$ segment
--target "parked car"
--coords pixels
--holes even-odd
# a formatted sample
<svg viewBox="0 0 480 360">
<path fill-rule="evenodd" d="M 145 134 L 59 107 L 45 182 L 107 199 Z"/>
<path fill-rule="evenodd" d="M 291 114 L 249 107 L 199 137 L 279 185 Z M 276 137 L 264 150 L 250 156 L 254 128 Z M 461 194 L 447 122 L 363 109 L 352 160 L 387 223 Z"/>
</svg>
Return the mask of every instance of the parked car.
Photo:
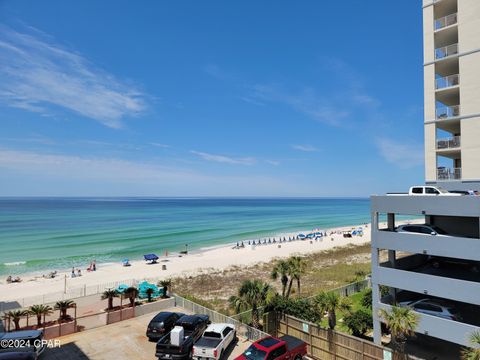
<svg viewBox="0 0 480 360">
<path fill-rule="evenodd" d="M 184 315 L 176 321 L 175 326 L 170 332 L 162 337 L 157 343 L 155 356 L 160 359 L 165 360 L 177 360 L 190 359 L 191 357 L 194 343 L 200 338 L 209 323 L 209 319 L 208 315 Z M 178 345 L 171 342 L 171 333 L 178 328 L 183 328 L 183 333 Z"/>
<path fill-rule="evenodd" d="M 402 225 L 396 228 L 397 233 L 398 232 L 405 232 L 416 233 L 434 235 L 448 235 L 445 231 L 438 227 L 434 225 L 420 224 L 408 224 L 406 225 Z"/>
<path fill-rule="evenodd" d="M 236 338 L 236 332 L 234 327 L 232 324 L 220 323 L 218 324 L 212 324 L 207 327 L 202 336 L 193 346 L 193 358 L 197 360 L 221 360 L 226 350 Z"/>
<path fill-rule="evenodd" d="M 159 312 L 150 322 L 147 328 L 146 335 L 150 341 L 158 341 L 161 337 L 167 333 L 174 327 L 175 323 L 178 319 L 185 314 L 180 313 L 168 312 Z"/>
<path fill-rule="evenodd" d="M 23 330 L 25 331 L 1 332 L 0 335 L 0 354 L 5 357 L 4 353 L 5 354 L 13 353 L 18 354 L 19 358 L 25 357 L 31 356 L 31 358 L 36 358 L 31 355 L 24 355 L 19 353 L 31 353 L 37 356 L 41 355 L 45 350 L 46 344 L 42 342 L 44 335 L 42 330 Z M 15 344 L 16 343 L 27 345 L 17 348 L 12 348 L 11 344 Z"/>
<path fill-rule="evenodd" d="M 429 264 L 435 268 L 447 267 L 452 266 L 461 267 L 470 271 L 476 273 L 480 272 L 480 262 L 463 259 L 448 257 L 433 256 L 429 256 L 428 260 Z"/>
<path fill-rule="evenodd" d="M 0 350 L 0 360 L 36 360 L 38 359 L 38 355 L 33 351 L 17 351 L 11 352 L 13 351 L 1 352 Z"/>
<path fill-rule="evenodd" d="M 253 343 L 242 355 L 238 356 L 235 360 L 291 360 L 300 360 L 307 354 L 307 346 L 305 342 L 289 335 L 286 335 L 279 338 L 269 337 L 264 338 Z"/>
<path fill-rule="evenodd" d="M 428 299 L 423 299 L 414 301 L 410 301 L 400 302 L 399 305 L 401 307 L 409 307 L 418 312 L 429 315 L 440 317 L 446 319 L 458 321 L 462 321 L 462 318 L 455 307 L 455 305 L 450 302 L 434 299 L 430 299 L 426 298 Z"/>
</svg>

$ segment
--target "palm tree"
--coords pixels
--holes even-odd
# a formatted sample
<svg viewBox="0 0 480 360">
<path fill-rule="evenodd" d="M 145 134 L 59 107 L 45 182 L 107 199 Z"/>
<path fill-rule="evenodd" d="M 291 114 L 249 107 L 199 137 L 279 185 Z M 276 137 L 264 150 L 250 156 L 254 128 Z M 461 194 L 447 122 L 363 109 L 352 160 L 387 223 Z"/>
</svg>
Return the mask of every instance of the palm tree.
<svg viewBox="0 0 480 360">
<path fill-rule="evenodd" d="M 17 331 L 20 329 L 20 319 L 29 314 L 27 310 L 13 310 L 6 313 L 6 315 L 7 317 L 14 322 L 16 332 Z"/>
<path fill-rule="evenodd" d="M 462 359 L 465 360 L 480 360 L 480 331 L 475 331 L 470 335 L 469 340 L 471 346 L 470 348 L 466 348 L 462 350 Z"/>
<path fill-rule="evenodd" d="M 147 288 L 145 291 L 145 292 L 147 296 L 147 301 L 150 302 L 152 301 L 152 296 L 154 292 L 154 289 L 152 288 Z"/>
<path fill-rule="evenodd" d="M 29 312 L 31 314 L 36 316 L 37 318 L 37 326 L 40 327 L 42 323 L 42 316 L 46 316 L 51 314 L 53 309 L 50 306 L 46 305 L 34 305 L 30 307 Z"/>
<path fill-rule="evenodd" d="M 269 304 L 274 298 L 275 294 L 270 285 L 259 280 L 245 280 L 240 287 L 237 296 L 231 296 L 229 300 L 231 308 L 234 308 L 237 313 L 251 309 L 252 317 L 251 323 L 253 327 L 258 328 L 259 326 L 259 308 Z"/>
<path fill-rule="evenodd" d="M 391 311 L 388 311 L 380 308 L 379 315 L 385 322 L 391 334 L 393 345 L 402 353 L 404 353 L 405 344 L 408 336 L 413 336 L 419 320 L 417 315 L 413 311 L 413 310 L 407 307 L 400 307 L 392 306 Z"/>
<path fill-rule="evenodd" d="M 336 311 L 350 311 L 351 307 L 351 300 L 345 297 L 341 297 L 338 293 L 332 292 L 322 292 L 315 297 L 314 301 L 321 314 L 327 312 L 328 318 L 328 322 L 329 328 L 333 330 L 335 328 L 337 320 L 336 315 Z"/>
<path fill-rule="evenodd" d="M 132 286 L 132 287 L 127 288 L 124 292 L 124 297 L 128 298 L 130 302 L 130 306 L 133 307 L 135 303 L 136 298 L 138 297 L 139 291 L 137 288 Z"/>
<path fill-rule="evenodd" d="M 274 280 L 280 279 L 282 286 L 282 297 L 285 297 L 286 293 L 286 289 L 288 284 L 289 279 L 288 275 L 289 273 L 289 269 L 290 263 L 286 260 L 280 260 L 274 267 L 272 270 L 271 274 L 271 278 Z"/>
<path fill-rule="evenodd" d="M 305 261 L 302 257 L 298 256 L 293 256 L 288 260 L 289 264 L 289 269 L 290 281 L 287 294 L 287 298 L 288 298 L 290 294 L 293 281 L 294 280 L 296 280 L 297 284 L 297 290 L 298 294 L 296 295 L 300 296 L 300 290 L 301 276 L 305 273 L 306 269 L 306 263 Z"/>
<path fill-rule="evenodd" d="M 104 291 L 101 297 L 102 300 L 108 299 L 108 305 L 107 310 L 110 311 L 113 309 L 113 299 L 119 296 L 119 294 L 116 290 L 112 289 L 108 289 Z"/>
<path fill-rule="evenodd" d="M 172 280 L 170 279 L 164 279 L 166 280 L 161 280 L 158 284 L 158 286 L 163 288 L 163 296 L 161 297 L 166 298 L 167 296 L 167 292 L 168 288 L 172 286 Z"/>
<path fill-rule="evenodd" d="M 65 300 L 63 301 L 59 301 L 55 304 L 54 308 L 55 310 L 59 310 L 61 314 L 60 319 L 66 319 L 68 318 L 67 314 L 67 310 L 70 308 L 74 308 L 76 307 L 76 303 L 72 300 Z"/>
</svg>

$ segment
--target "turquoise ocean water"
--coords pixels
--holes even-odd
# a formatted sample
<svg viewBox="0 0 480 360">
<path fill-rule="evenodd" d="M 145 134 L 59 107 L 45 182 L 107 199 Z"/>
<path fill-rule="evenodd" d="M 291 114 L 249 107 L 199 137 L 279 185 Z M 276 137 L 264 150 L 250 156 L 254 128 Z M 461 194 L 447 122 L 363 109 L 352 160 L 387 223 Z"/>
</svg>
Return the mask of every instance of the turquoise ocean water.
<svg viewBox="0 0 480 360">
<path fill-rule="evenodd" d="M 272 236 L 284 232 L 306 230 L 316 228 L 325 229 L 340 226 L 362 224 L 370 221 L 369 199 L 293 199 L 153 198 L 0 198 L 0 275 L 15 274 L 67 268 L 74 266 L 84 266 L 94 259 L 98 262 L 116 262 L 126 257 L 132 260 L 141 259 L 143 254 L 152 252 L 162 255 L 167 249 L 170 253 L 184 250 L 187 243 L 189 251 L 225 244 L 233 244 L 238 241 Z"/>
</svg>

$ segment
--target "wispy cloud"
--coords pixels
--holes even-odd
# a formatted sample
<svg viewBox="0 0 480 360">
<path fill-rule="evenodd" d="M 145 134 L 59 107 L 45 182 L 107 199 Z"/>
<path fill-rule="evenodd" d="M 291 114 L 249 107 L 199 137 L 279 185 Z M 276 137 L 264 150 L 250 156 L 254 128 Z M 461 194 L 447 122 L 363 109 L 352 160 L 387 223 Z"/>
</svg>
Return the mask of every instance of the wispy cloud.
<svg viewBox="0 0 480 360">
<path fill-rule="evenodd" d="M 376 142 L 380 155 L 388 162 L 393 164 L 400 168 L 404 168 L 405 169 L 423 165 L 424 161 L 424 150 L 422 145 L 418 144 L 414 144 L 407 142 L 399 142 L 399 141 L 387 138 L 379 138 Z"/>
<path fill-rule="evenodd" d="M 0 25 L 0 101 L 9 106 L 49 115 L 53 113 L 52 105 L 66 109 L 95 120 L 109 127 L 118 128 L 122 126 L 122 119 L 142 113 L 146 108 L 145 95 L 133 86 L 123 83 L 110 74 L 97 67 L 81 55 L 58 44 L 51 38 L 37 30 L 29 28 L 29 33 L 20 33 L 4 25 Z"/>
<path fill-rule="evenodd" d="M 319 149 L 311 145 L 307 144 L 296 144 L 298 145 L 293 145 L 291 146 L 293 149 L 305 152 L 315 152 L 319 151 Z"/>
<path fill-rule="evenodd" d="M 280 165 L 280 161 L 274 160 L 267 160 L 269 159 L 265 160 L 264 159 L 265 163 L 266 163 L 273 166 L 277 166 Z"/>
<path fill-rule="evenodd" d="M 206 169 L 198 170 L 162 163 L 157 160 L 144 161 L 128 160 L 116 157 L 73 155 L 58 153 L 18 150 L 0 147 L 0 196 L 52 195 L 113 196 L 233 196 L 274 196 L 280 194 L 287 196 L 306 195 L 310 190 L 305 187 L 299 187 L 293 176 L 286 178 L 271 176 L 263 173 L 263 168 L 258 168 L 259 172 L 245 173 L 244 169 L 235 174 L 226 175 L 222 173 L 210 172 Z M 38 187 L 39 183 L 49 183 L 50 187 Z"/>
<path fill-rule="evenodd" d="M 170 148 L 170 145 L 156 142 L 151 142 L 150 145 L 155 147 L 164 148 Z"/>
<path fill-rule="evenodd" d="M 191 153 L 198 156 L 204 160 L 214 162 L 230 164 L 237 165 L 252 165 L 256 163 L 258 161 L 254 158 L 250 157 L 239 158 L 235 158 L 223 155 L 213 154 L 202 152 L 192 150 Z"/>
<path fill-rule="evenodd" d="M 343 126 L 343 120 L 350 115 L 350 111 L 340 106 L 336 106 L 331 98 L 317 94 L 313 88 L 306 87 L 296 92 L 287 91 L 282 86 L 274 84 L 267 85 L 263 84 L 257 84 L 252 87 L 252 94 L 249 98 L 267 102 L 274 102 L 283 103 L 308 116 L 318 121 L 335 126 Z"/>
</svg>

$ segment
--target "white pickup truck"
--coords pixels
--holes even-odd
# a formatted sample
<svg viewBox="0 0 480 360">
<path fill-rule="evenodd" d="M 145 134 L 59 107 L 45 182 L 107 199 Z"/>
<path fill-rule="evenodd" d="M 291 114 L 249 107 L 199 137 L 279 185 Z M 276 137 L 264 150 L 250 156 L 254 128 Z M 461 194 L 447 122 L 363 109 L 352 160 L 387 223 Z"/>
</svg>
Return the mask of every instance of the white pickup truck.
<svg viewBox="0 0 480 360">
<path fill-rule="evenodd" d="M 410 195 L 411 196 L 462 196 L 462 193 L 456 193 L 450 192 L 440 187 L 436 186 L 432 186 L 426 185 L 427 186 L 420 185 L 422 186 L 411 186 L 408 193 L 387 193 L 387 195 L 392 196 Z"/>
<path fill-rule="evenodd" d="M 207 327 L 202 336 L 193 346 L 193 360 L 221 360 L 226 350 L 229 346 L 236 338 L 236 332 L 234 327 L 232 324 L 220 323 L 215 324 L 211 324 Z"/>
</svg>

